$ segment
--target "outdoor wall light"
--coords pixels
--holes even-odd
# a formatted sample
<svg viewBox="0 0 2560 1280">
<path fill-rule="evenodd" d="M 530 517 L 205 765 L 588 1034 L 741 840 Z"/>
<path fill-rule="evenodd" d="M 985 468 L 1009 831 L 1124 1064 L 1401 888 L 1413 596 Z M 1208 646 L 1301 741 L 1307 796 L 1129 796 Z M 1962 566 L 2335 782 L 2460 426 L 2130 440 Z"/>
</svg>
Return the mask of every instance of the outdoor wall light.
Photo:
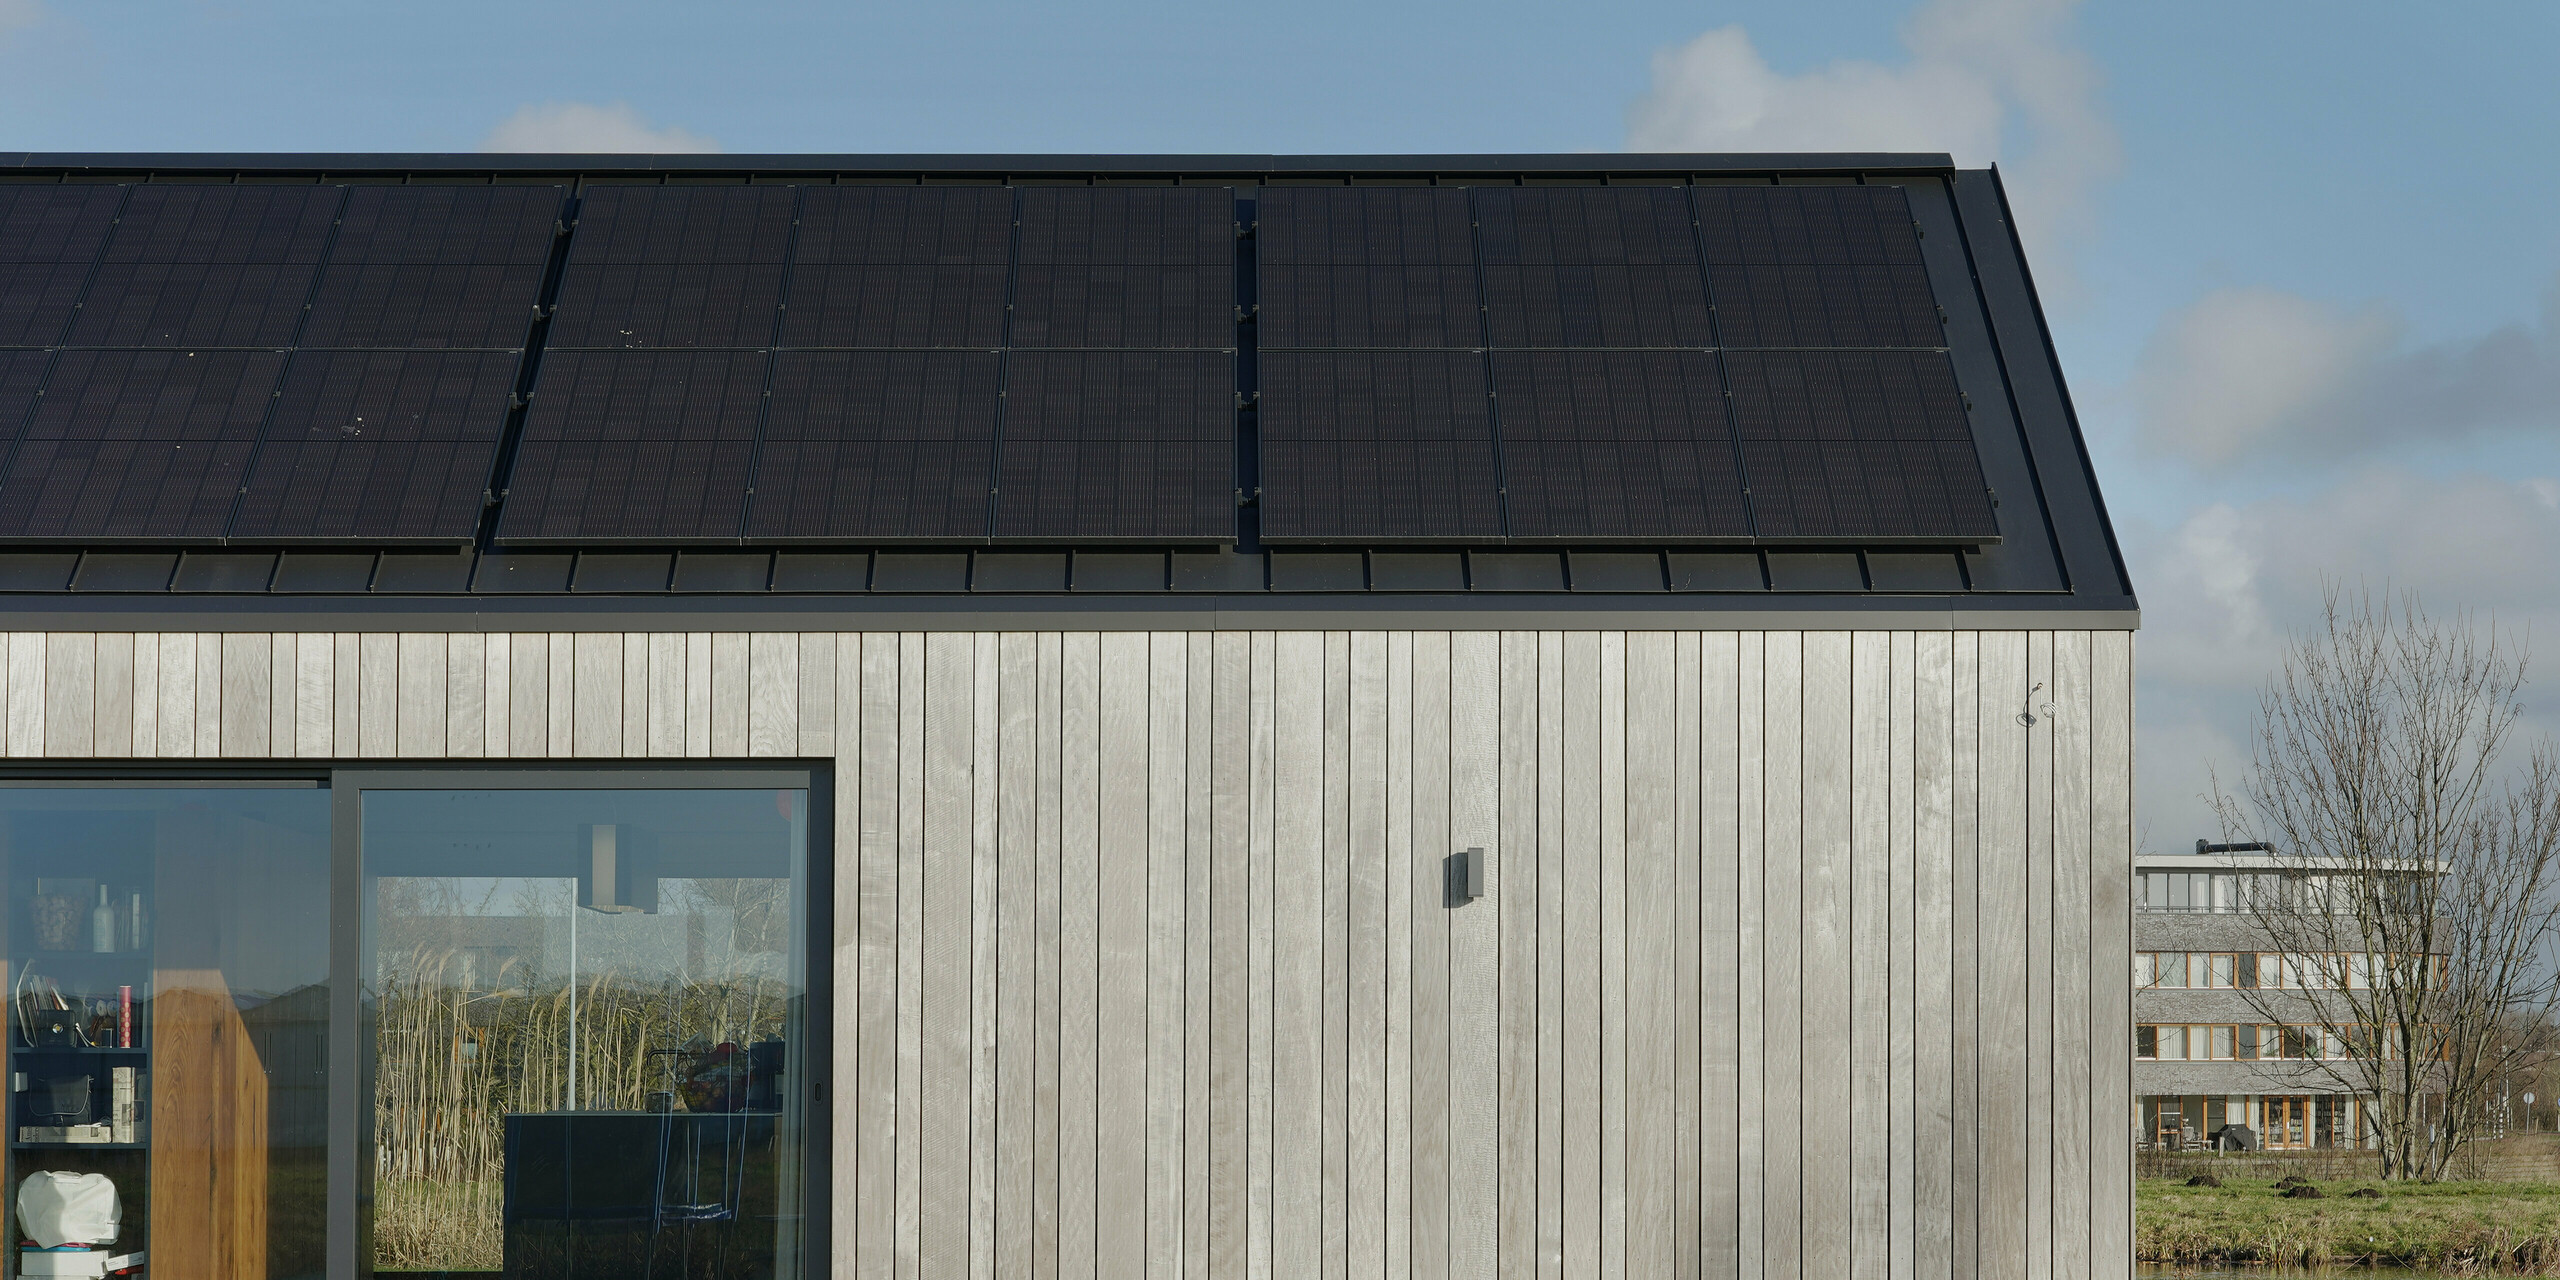
<svg viewBox="0 0 2560 1280">
<path fill-rule="evenodd" d="M 1472 847 L 1449 856 L 1444 862 L 1447 880 L 1447 901 L 1450 906 L 1459 906 L 1482 897 L 1485 892 L 1485 851 L 1479 847 Z"/>
</svg>

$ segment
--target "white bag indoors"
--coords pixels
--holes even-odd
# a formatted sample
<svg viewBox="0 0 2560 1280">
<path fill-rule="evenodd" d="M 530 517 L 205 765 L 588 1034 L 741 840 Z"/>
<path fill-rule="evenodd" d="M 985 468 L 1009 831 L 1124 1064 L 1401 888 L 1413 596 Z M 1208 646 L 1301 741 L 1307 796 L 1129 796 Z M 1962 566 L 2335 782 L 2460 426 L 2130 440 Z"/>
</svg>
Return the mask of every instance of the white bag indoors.
<svg viewBox="0 0 2560 1280">
<path fill-rule="evenodd" d="M 105 1244 L 114 1241 L 120 1228 L 120 1202 L 113 1182 L 102 1174 L 41 1171 L 30 1174 L 20 1185 L 17 1210 L 24 1236 L 47 1249 L 69 1244 Z"/>
</svg>

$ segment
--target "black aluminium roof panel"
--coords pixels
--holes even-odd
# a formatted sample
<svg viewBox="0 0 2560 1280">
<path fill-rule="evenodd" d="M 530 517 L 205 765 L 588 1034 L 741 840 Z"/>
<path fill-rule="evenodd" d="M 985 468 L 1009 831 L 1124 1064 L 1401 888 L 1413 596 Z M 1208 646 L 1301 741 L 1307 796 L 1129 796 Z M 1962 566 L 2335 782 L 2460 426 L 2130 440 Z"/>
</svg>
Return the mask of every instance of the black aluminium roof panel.
<svg viewBox="0 0 2560 1280">
<path fill-rule="evenodd" d="M 543 362 L 497 533 L 499 541 L 516 543 L 734 540 L 740 535 L 769 353 L 731 350 L 671 351 L 552 351 Z"/>
<path fill-rule="evenodd" d="M 1426 351 L 1363 352 L 1265 352 L 1261 357 L 1260 441 L 1262 446 L 1261 523 L 1267 541 L 1452 542 L 1498 538 L 1503 532 L 1484 356 L 1470 352 Z"/>
<path fill-rule="evenodd" d="M 1016 189 L 1019 227 L 1008 346 L 1036 348 L 1231 349 L 1235 341 L 1235 192 L 1227 187 L 1026 187 Z"/>
<path fill-rule="evenodd" d="M 1020 542 L 1213 541 L 1232 539 L 1234 524 L 1234 358 L 1223 352 L 1160 351 L 1140 352 L 1015 350 L 1008 354 L 993 537 Z"/>
<path fill-rule="evenodd" d="M 1473 189 L 1490 345 L 1498 347 L 1704 347 L 1712 345 L 1705 280 L 1701 277 L 1686 189 L 1665 186 L 1571 187 L 1484 186 Z"/>
<path fill-rule="evenodd" d="M 1268 187 L 1255 200 L 1259 343 L 1264 348 L 1472 348 L 1483 344 L 1483 330 L 1468 192 L 1456 187 Z"/>
<path fill-rule="evenodd" d="M 1752 528 L 1714 355 L 1688 351 L 1497 351 L 1491 357 L 1499 413 L 1507 527 L 1514 538 L 1591 542 L 1626 540 L 1654 543 L 1745 539 Z"/>
<path fill-rule="evenodd" d="M 566 188 L 554 186 L 361 186 L 352 188 L 299 344 L 307 347 L 516 349 L 523 345 L 548 262 Z"/>
<path fill-rule="evenodd" d="M 0 347 L 51 345 L 58 342 L 74 314 L 81 294 L 127 190 L 124 186 L 93 185 L 0 186 Z"/>
<path fill-rule="evenodd" d="M 988 526 L 1002 356 L 990 351 L 786 351 L 775 356 L 771 410 L 759 449 L 746 533 L 752 540 L 951 540 L 983 538 Z"/>
<path fill-rule="evenodd" d="M 65 351 L 54 361 L 44 394 L 12 450 L 0 482 L 0 539 L 208 541 L 223 535 L 286 357 L 281 352 L 207 351 Z"/>
<path fill-rule="evenodd" d="M 230 536 L 255 541 L 358 540 L 362 541 L 467 540 L 476 531 L 512 394 L 517 366 L 516 353 L 483 351 L 336 351 L 305 349 L 295 353 L 247 480 Z"/>
</svg>

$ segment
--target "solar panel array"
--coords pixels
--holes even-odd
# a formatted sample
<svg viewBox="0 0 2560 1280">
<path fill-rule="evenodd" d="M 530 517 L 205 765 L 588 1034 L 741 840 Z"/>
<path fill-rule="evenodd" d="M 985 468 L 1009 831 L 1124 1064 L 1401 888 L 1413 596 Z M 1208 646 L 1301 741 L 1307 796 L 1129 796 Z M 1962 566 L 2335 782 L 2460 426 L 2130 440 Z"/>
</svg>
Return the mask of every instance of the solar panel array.
<svg viewBox="0 0 2560 1280">
<path fill-rule="evenodd" d="M 520 545 L 615 542 L 1204 541 L 1233 536 L 1234 192 L 1210 187 L 597 187 L 585 195 L 498 539 Z"/>
<path fill-rule="evenodd" d="M 1212 186 L 656 184 L 524 185 L 70 183 L 0 188 L 0 541 L 466 543 L 497 502 L 496 540 L 513 544 L 1185 543 L 1235 537 L 1238 392 L 1254 392 L 1261 537 L 1276 543 L 1964 542 L 1998 533 L 1906 197 L 1892 185 L 1269 186 L 1255 190 L 1252 243 L 1238 248 L 1235 190 Z M 1239 299 L 1248 298 L 1259 350 L 1238 371 Z"/>
<path fill-rule="evenodd" d="M 1893 186 L 1521 186 L 1446 188 L 1271 187 L 1259 192 L 1261 533 L 1270 542 L 1468 542 L 1493 537 L 1573 543 L 1979 540 L 1998 536 L 1905 194 Z"/>
<path fill-rule="evenodd" d="M 11 432 L 0 476 L 0 537 L 54 541 L 468 541 L 479 522 L 565 192 L 561 187 L 135 184 L 0 188 L 0 341 L 16 346 L 0 379 L 0 423 Z"/>
</svg>

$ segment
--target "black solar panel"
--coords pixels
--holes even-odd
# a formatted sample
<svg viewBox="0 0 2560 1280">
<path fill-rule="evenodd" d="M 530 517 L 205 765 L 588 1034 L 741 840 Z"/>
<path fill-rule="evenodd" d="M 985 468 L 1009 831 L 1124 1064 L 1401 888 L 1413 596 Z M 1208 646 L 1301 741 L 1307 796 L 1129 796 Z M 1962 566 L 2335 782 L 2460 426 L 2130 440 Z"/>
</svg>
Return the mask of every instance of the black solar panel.
<svg viewBox="0 0 2560 1280">
<path fill-rule="evenodd" d="M 1494 347 L 1705 347 L 1711 345 L 1707 301 L 1684 190 L 1667 187 L 1480 187 L 1473 190 L 1490 333 Z"/>
<path fill-rule="evenodd" d="M 39 405 L 19 439 L 0 487 L 0 538 L 214 540 L 223 534 L 285 357 L 270 352 L 70 351 L 59 354 Z"/>
<path fill-rule="evenodd" d="M 510 352 L 305 351 L 295 353 L 245 489 L 231 537 L 253 539 L 467 540 L 475 533 L 513 389 L 517 360 Z"/>
<path fill-rule="evenodd" d="M 939 540 L 984 538 L 987 530 L 1001 358 L 992 352 L 791 352 L 775 356 L 771 407 L 758 457 L 747 531 L 752 538 L 786 540 Z"/>
<path fill-rule="evenodd" d="M 42 346 L 56 343 L 73 314 L 81 289 L 113 223 L 115 211 L 127 188 L 110 185 L 0 186 L 0 346 Z"/>
<path fill-rule="evenodd" d="M 1468 194 L 1464 189 L 1417 187 L 1271 187 L 1259 192 L 1255 210 L 1260 342 L 1262 348 L 1475 348 L 1483 344 Z"/>
<path fill-rule="evenodd" d="M 345 191 L 341 187 L 144 184 L 133 187 L 68 339 L 72 345 L 116 347 L 283 346 L 291 342 Z"/>
<path fill-rule="evenodd" d="M 1763 538 L 1973 539 L 1998 535 L 1986 485 L 1949 360 L 1943 353 L 1914 351 L 1764 352 L 1724 352 L 1756 531 Z"/>
<path fill-rule="evenodd" d="M 554 239 L 564 188 L 543 186 L 378 186 L 352 188 L 301 345 L 326 347 L 517 348 L 524 340 Z"/>
<path fill-rule="evenodd" d="M 728 541 L 738 537 L 768 358 L 765 353 L 732 351 L 586 352 L 553 351 L 546 356 L 513 471 L 499 541 Z"/>
<path fill-rule="evenodd" d="M 1940 347 L 1945 342 L 1906 196 L 1898 186 L 1701 187 L 1694 191 L 1723 344 L 1742 347 Z"/>
<path fill-rule="evenodd" d="M 623 349 L 715 347 L 764 348 L 773 342 L 796 189 L 780 186 L 602 186 L 586 188 L 547 343 L 553 347 Z"/>
<path fill-rule="evenodd" d="M 1026 541 L 1164 540 L 1226 539 L 1233 536 L 1234 364 L 1225 353 L 1013 351 L 1008 355 L 994 537 Z"/>
<path fill-rule="evenodd" d="M 1575 351 L 1571 352 L 1496 352 L 1493 358 L 1509 534 L 1519 538 L 1653 541 L 1747 537 L 1751 530 L 1713 354 L 1675 351 Z"/>
<path fill-rule="evenodd" d="M 1502 535 L 1496 468 L 1482 357 L 1471 352 L 1394 352 L 1267 353 L 1260 358 L 1261 526 L 1264 538 L 1275 541 L 1428 541 L 1494 538 Z"/>
<path fill-rule="evenodd" d="M 1223 187 L 1031 188 L 1018 190 L 1019 243 L 1014 276 L 1011 345 L 1021 347 L 1227 350 L 1235 345 L 1234 192 Z"/>
<path fill-rule="evenodd" d="M 783 345 L 797 347 L 995 348 L 1003 341 L 1005 286 L 1012 243 L 1013 191 L 999 187 L 837 187 L 804 189 L 783 328 Z"/>
</svg>

